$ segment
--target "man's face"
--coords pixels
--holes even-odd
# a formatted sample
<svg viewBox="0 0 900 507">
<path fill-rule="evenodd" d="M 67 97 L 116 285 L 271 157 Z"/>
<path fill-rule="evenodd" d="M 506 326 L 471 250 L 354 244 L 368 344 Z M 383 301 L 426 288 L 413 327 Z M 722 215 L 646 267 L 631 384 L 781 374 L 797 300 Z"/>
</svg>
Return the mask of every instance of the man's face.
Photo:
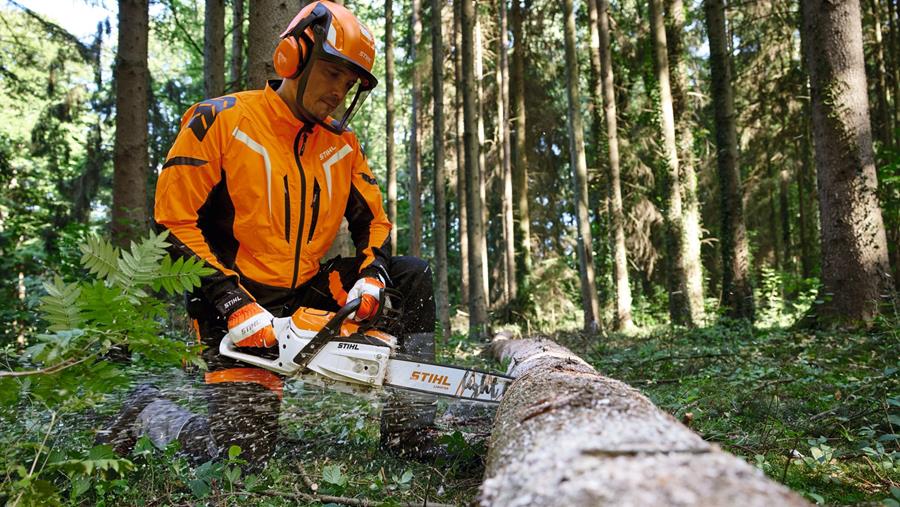
<svg viewBox="0 0 900 507">
<path fill-rule="evenodd" d="M 303 98 L 303 107 L 321 121 L 332 115 L 339 106 L 343 104 L 344 99 L 348 92 L 359 79 L 356 73 L 343 65 L 320 59 L 314 61 L 314 65 L 310 73 Z"/>
</svg>

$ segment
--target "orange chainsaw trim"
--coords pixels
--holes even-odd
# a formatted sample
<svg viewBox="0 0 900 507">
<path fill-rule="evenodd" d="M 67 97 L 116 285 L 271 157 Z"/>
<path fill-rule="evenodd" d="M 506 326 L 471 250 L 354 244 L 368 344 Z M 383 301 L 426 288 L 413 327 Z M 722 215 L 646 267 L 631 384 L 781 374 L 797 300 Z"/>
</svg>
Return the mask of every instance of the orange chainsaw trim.
<svg viewBox="0 0 900 507">
<path fill-rule="evenodd" d="M 292 321 L 295 327 L 302 330 L 314 332 L 320 331 L 334 315 L 334 313 L 312 308 L 304 307 L 300 307 L 292 316 Z M 348 319 L 341 325 L 340 337 L 347 337 L 359 331 L 359 324 L 351 321 Z M 371 336 L 387 343 L 393 343 L 393 337 L 390 335 L 381 331 L 370 329 L 364 334 Z"/>
<path fill-rule="evenodd" d="M 231 368 L 212 372 L 205 373 L 205 384 L 230 383 L 254 383 L 262 386 L 273 392 L 280 398 L 283 396 L 283 380 L 275 373 L 259 368 Z"/>
</svg>

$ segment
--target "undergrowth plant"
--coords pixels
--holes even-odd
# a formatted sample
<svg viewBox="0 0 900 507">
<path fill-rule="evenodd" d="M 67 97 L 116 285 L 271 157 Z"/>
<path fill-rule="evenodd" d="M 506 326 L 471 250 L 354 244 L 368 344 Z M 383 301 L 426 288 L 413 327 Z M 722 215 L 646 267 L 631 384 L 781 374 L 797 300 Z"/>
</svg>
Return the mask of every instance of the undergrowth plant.
<svg viewBox="0 0 900 507">
<path fill-rule="evenodd" d="M 181 258 L 174 261 L 166 254 L 168 232 L 150 234 L 124 251 L 99 236 L 90 236 L 81 246 L 81 264 L 87 272 L 83 280 L 67 281 L 58 275 L 43 284 L 47 294 L 41 298 L 40 318 L 46 322 L 45 331 L 29 338 L 30 345 L 23 352 L 7 347 L 3 352 L 3 369 L 0 373 L 0 420 L 5 428 L 0 434 L 5 450 L 0 456 L 0 473 L 4 474 L 0 489 L 0 500 L 8 505 L 53 505 L 61 503 L 61 491 L 68 489 L 71 500 L 84 492 L 91 484 L 128 471 L 133 467 L 132 461 L 116 457 L 107 446 L 79 449 L 53 445 L 54 436 L 65 430 L 63 421 L 68 415 L 95 406 L 106 393 L 129 382 L 121 367 L 107 358 L 113 350 L 130 353 L 131 358 L 158 364 L 193 363 L 203 367 L 198 346 L 166 336 L 163 330 L 166 304 L 154 295 L 160 291 L 175 295 L 200 285 L 200 277 L 212 272 L 201 261 Z"/>
</svg>

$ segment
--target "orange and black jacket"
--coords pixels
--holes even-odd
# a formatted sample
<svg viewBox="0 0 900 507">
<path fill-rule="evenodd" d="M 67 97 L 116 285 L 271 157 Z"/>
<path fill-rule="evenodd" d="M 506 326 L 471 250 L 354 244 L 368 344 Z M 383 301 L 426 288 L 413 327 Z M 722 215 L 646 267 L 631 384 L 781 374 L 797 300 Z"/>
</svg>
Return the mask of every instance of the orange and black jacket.
<svg viewBox="0 0 900 507">
<path fill-rule="evenodd" d="M 390 225 L 383 208 L 380 190 L 354 133 L 334 134 L 319 126 L 310 126 L 297 119 L 273 89 L 274 81 L 263 90 L 248 91 L 204 101 L 191 107 L 183 117 L 181 129 L 165 161 L 156 187 L 155 220 L 160 229 L 169 229 L 173 252 L 181 256 L 197 256 L 216 272 L 202 279 L 201 293 L 224 316 L 255 300 L 266 307 L 278 303 L 318 272 L 321 260 L 336 236 L 345 216 L 361 263 L 361 274 L 386 273 Z"/>
</svg>

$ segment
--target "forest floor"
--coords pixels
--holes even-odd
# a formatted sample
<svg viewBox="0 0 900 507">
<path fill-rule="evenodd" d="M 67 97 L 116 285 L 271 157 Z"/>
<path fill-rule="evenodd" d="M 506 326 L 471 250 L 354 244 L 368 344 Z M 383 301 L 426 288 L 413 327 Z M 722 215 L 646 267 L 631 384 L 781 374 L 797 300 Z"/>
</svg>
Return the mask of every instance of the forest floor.
<svg viewBox="0 0 900 507">
<path fill-rule="evenodd" d="M 725 323 L 699 330 L 663 328 L 627 335 L 588 338 L 576 333 L 558 333 L 552 337 L 589 361 L 603 374 L 629 383 L 705 438 L 742 457 L 816 503 L 841 504 L 874 503 L 895 506 L 900 502 L 900 362 L 900 330 L 892 328 L 867 334 L 823 333 Z M 483 455 L 493 413 L 462 404 L 441 405 L 439 422 L 447 431 L 445 441 L 462 459 L 430 465 L 394 457 L 379 450 L 379 406 L 367 400 L 292 383 L 286 387 L 281 417 L 281 442 L 275 456 L 262 471 L 254 472 L 238 455 L 221 464 L 192 467 L 171 448 L 159 453 L 145 440 L 130 457 L 135 467 L 123 476 L 108 473 L 64 485 L 70 505 L 313 505 L 334 503 L 368 505 L 470 504 L 476 498 L 483 474 Z M 117 410 L 126 390 L 120 390 L 96 411 L 63 421 L 63 431 L 50 443 L 58 448 L 90 449 L 96 427 Z M 163 381 L 189 407 L 202 410 L 202 391 L 192 374 L 168 369 L 134 372 L 134 383 Z M 439 346 L 439 361 L 496 370 L 502 367 L 483 356 L 483 347 L 458 337 Z"/>
<path fill-rule="evenodd" d="M 645 393 L 654 403 L 698 432 L 706 440 L 715 442 L 816 503 L 839 504 L 877 503 L 896 507 L 900 499 L 900 331 L 895 325 L 865 334 L 795 330 L 777 327 L 765 329 L 727 322 L 716 326 L 689 331 L 664 328 L 631 336 L 613 335 L 601 340 L 588 340 L 574 333 L 555 337 L 594 365 L 604 375 L 624 381 Z"/>
</svg>

